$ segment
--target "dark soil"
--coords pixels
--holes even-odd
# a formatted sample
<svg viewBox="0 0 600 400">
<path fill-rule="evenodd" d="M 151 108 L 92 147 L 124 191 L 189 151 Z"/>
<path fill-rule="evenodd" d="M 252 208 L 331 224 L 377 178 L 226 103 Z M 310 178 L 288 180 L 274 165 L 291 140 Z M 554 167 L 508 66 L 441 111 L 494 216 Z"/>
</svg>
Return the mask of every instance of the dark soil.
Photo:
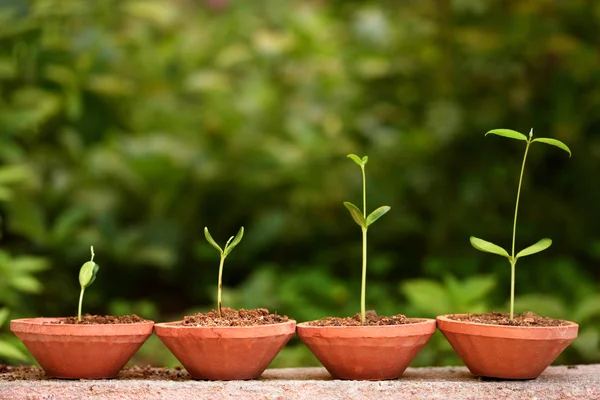
<svg viewBox="0 0 600 400">
<path fill-rule="evenodd" d="M 510 320 L 509 313 L 492 312 L 487 314 L 470 314 L 461 316 L 457 315 L 452 315 L 448 316 L 449 319 L 461 321 L 479 323 L 491 325 L 516 326 L 533 327 L 545 327 L 562 326 L 569 325 L 567 321 L 560 320 L 546 317 L 542 317 L 532 312 L 525 312 L 522 314 L 515 314 L 513 320 Z"/>
<path fill-rule="evenodd" d="M 54 324 L 74 324 L 93 325 L 116 324 L 128 324 L 144 322 L 151 322 L 144 319 L 135 314 L 131 315 L 121 316 L 107 316 L 91 315 L 87 314 L 81 317 L 83 321 L 79 322 L 77 317 L 69 317 L 63 320 L 47 323 Z"/>
<path fill-rule="evenodd" d="M 400 314 L 388 317 L 386 316 L 378 316 L 374 310 L 370 310 L 365 313 L 365 326 L 375 326 L 398 325 L 403 325 L 417 322 L 417 320 L 408 318 L 405 316 Z M 357 312 L 356 316 L 343 318 L 335 317 L 329 317 L 314 321 L 307 323 L 312 326 L 362 326 L 361 319 L 361 314 Z"/>
<path fill-rule="evenodd" d="M 289 321 L 288 316 L 281 316 L 277 314 L 270 314 L 268 310 L 263 308 L 248 310 L 243 309 L 237 310 L 229 308 L 222 308 L 222 317 L 219 317 L 217 311 L 213 310 L 206 313 L 198 313 L 191 316 L 185 316 L 183 320 L 175 325 L 192 326 L 219 326 L 223 327 L 232 326 L 250 326 L 276 324 Z"/>
<path fill-rule="evenodd" d="M 148 366 L 133 366 L 123 368 L 120 372 L 116 379 L 121 380 L 159 380 L 182 381 L 191 379 L 188 373 L 179 365 L 173 369 L 163 368 L 156 368 Z M 46 376 L 40 368 L 33 366 L 11 366 L 0 364 L 0 381 L 35 380 L 42 380 L 53 379 Z"/>
</svg>

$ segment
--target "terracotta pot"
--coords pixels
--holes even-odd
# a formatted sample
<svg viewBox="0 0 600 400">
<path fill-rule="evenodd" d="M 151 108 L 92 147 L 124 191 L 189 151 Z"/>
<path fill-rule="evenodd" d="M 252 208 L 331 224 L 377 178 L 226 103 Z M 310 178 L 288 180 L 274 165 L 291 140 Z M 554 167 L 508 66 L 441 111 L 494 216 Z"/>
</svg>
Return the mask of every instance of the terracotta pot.
<svg viewBox="0 0 600 400">
<path fill-rule="evenodd" d="M 11 320 L 10 328 L 23 343 L 47 375 L 51 377 L 74 379 L 93 379 L 114 378 L 152 333 L 153 325 L 152 321 L 128 324 L 85 325 L 67 324 L 63 325 L 51 323 L 65 318 L 32 318 Z"/>
<path fill-rule="evenodd" d="M 436 329 L 436 321 L 432 319 L 411 319 L 414 323 L 401 325 L 379 326 L 312 326 L 307 323 L 298 324 L 297 333 L 300 338 L 335 379 L 365 380 L 383 380 L 399 378 L 414 358 L 434 333 Z"/>
<path fill-rule="evenodd" d="M 438 327 L 473 375 L 479 376 L 506 379 L 533 379 L 538 377 L 578 335 L 578 324 L 571 322 L 564 326 L 548 327 L 527 327 L 492 325 L 454 320 L 445 315 L 437 317 Z"/>
<path fill-rule="evenodd" d="M 294 334 L 296 321 L 292 320 L 277 324 L 235 327 L 202 327 L 175 325 L 179 322 L 161 323 L 155 325 L 155 333 L 181 363 L 194 379 L 223 380 L 242 380 L 258 378 Z"/>
</svg>

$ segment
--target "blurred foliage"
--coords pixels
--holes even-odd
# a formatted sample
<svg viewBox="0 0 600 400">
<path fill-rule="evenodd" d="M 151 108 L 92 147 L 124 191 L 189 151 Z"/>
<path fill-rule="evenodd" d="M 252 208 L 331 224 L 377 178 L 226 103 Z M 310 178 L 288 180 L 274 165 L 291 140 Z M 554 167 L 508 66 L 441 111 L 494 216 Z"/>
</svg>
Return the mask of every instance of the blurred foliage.
<svg viewBox="0 0 600 400">
<path fill-rule="evenodd" d="M 593 0 L 421 0 L 417 1 L 269 0 L 254 2 L 238 0 L 0 0 L 0 207 L 2 242 L 0 257 L 0 307 L 11 307 L 11 317 L 75 315 L 78 295 L 77 272 L 93 243 L 101 269 L 96 284 L 86 293 L 85 310 L 94 313 L 137 313 L 163 322 L 215 306 L 218 261 L 201 234 L 208 225 L 217 241 L 244 224 L 248 235 L 230 260 L 224 275 L 224 304 L 234 307 L 265 307 L 301 321 L 332 315 L 345 316 L 358 312 L 360 287 L 360 231 L 347 216 L 341 201 L 359 201 L 360 179 L 345 158 L 348 153 L 369 154 L 369 197 L 372 204 L 389 204 L 393 209 L 369 239 L 367 303 L 379 313 L 431 317 L 442 312 L 506 310 L 510 271 L 501 261 L 471 249 L 468 236 L 480 236 L 504 246 L 509 243 L 517 173 L 522 155 L 519 145 L 482 136 L 488 129 L 504 127 L 560 139 L 573 149 L 573 159 L 541 148 L 531 157 L 523 188 L 517 248 L 547 236 L 555 240 L 551 250 L 518 266 L 516 306 L 581 323 L 581 335 L 560 361 L 571 363 L 600 361 L 598 301 L 600 249 L 599 218 L 600 188 L 595 184 L 600 172 L 600 54 L 597 49 L 597 33 L 600 29 L 600 3 Z M 306 349 L 294 340 L 273 363 L 280 366 L 316 364 Z M 446 343 L 437 336 L 415 363 L 456 363 Z M 175 363 L 158 341 L 150 341 L 135 361 L 165 364 Z"/>
</svg>

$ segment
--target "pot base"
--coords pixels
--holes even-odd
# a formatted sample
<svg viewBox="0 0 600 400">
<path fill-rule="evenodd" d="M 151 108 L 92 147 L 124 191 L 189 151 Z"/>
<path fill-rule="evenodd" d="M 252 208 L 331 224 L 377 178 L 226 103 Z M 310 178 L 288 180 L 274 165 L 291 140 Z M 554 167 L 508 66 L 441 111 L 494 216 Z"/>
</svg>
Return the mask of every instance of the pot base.
<svg viewBox="0 0 600 400">
<path fill-rule="evenodd" d="M 58 318 L 33 318 L 12 320 L 11 329 L 22 342 L 39 364 L 48 377 L 66 379 L 108 379 L 116 377 L 119 372 L 152 333 L 153 325 L 152 321 L 140 323 L 96 325 L 64 325 L 50 323 L 61 319 Z"/>
<path fill-rule="evenodd" d="M 571 322 L 563 326 L 541 327 L 528 327 L 482 324 L 455 320 L 444 316 L 437 316 L 438 326 L 463 362 L 474 375 L 491 378 L 528 380 L 537 378 L 577 336 L 578 325 Z"/>
<path fill-rule="evenodd" d="M 389 380 L 399 378 L 414 358 L 434 333 L 436 328 L 436 321 L 431 319 L 414 319 L 414 323 L 401 325 L 375 326 L 354 326 L 350 327 L 330 326 L 314 326 L 304 323 L 298 325 L 297 332 L 300 338 L 335 379 L 358 380 Z"/>
</svg>

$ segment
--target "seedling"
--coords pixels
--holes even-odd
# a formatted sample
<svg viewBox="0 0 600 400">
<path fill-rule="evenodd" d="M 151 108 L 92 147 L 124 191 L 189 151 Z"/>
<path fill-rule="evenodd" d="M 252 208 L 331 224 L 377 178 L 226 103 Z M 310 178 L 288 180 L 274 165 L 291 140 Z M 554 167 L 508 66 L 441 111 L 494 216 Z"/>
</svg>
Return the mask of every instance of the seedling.
<svg viewBox="0 0 600 400">
<path fill-rule="evenodd" d="M 492 134 L 518 140 L 526 141 L 526 146 L 519 180 L 514 217 L 512 240 L 512 250 L 510 255 L 504 248 L 487 241 L 474 237 L 470 237 L 470 241 L 473 247 L 478 250 L 499 255 L 507 258 L 511 266 L 511 282 L 510 305 L 510 319 L 512 320 L 514 316 L 514 298 L 515 276 L 515 266 L 519 258 L 540 252 L 551 246 L 552 240 L 548 238 L 542 239 L 536 243 L 522 250 L 515 255 L 515 245 L 517 218 L 521 187 L 525 165 L 529 148 L 532 143 L 543 143 L 555 146 L 567 152 L 571 158 L 571 151 L 565 144 L 558 140 L 549 138 L 537 138 L 533 139 L 533 129 L 531 129 L 528 137 L 519 132 L 507 129 L 494 129 L 485 134 Z"/>
<path fill-rule="evenodd" d="M 79 280 L 81 287 L 78 310 L 78 321 L 81 322 L 82 307 L 82 303 L 85 289 L 93 283 L 96 278 L 97 273 L 99 269 L 99 265 L 93 261 L 94 257 L 94 253 L 93 246 L 91 246 L 91 260 L 85 263 L 81 268 L 79 274 Z"/>
<path fill-rule="evenodd" d="M 239 244 L 242 239 L 244 232 L 243 225 L 238 232 L 235 237 L 230 237 L 223 249 L 217 244 L 210 234 L 208 229 L 206 226 L 204 229 L 205 238 L 213 247 L 219 251 L 220 255 L 220 260 L 218 280 L 218 292 L 217 303 L 218 316 L 222 318 L 222 302 L 221 298 L 222 288 L 222 274 L 224 262 L 225 259 L 230 253 L 237 244 Z"/>
<path fill-rule="evenodd" d="M 355 222 L 361 227 L 362 233 L 362 271 L 361 294 L 361 322 L 364 326 L 365 320 L 365 308 L 366 286 L 367 252 L 367 231 L 369 226 L 390 210 L 390 206 L 381 206 L 367 216 L 366 193 L 366 185 L 365 166 L 368 161 L 368 157 L 364 156 L 362 159 L 356 155 L 350 153 L 347 157 L 351 159 L 361 168 L 363 188 L 363 213 L 353 204 L 349 202 L 343 202 L 344 206 L 348 209 Z"/>
</svg>

